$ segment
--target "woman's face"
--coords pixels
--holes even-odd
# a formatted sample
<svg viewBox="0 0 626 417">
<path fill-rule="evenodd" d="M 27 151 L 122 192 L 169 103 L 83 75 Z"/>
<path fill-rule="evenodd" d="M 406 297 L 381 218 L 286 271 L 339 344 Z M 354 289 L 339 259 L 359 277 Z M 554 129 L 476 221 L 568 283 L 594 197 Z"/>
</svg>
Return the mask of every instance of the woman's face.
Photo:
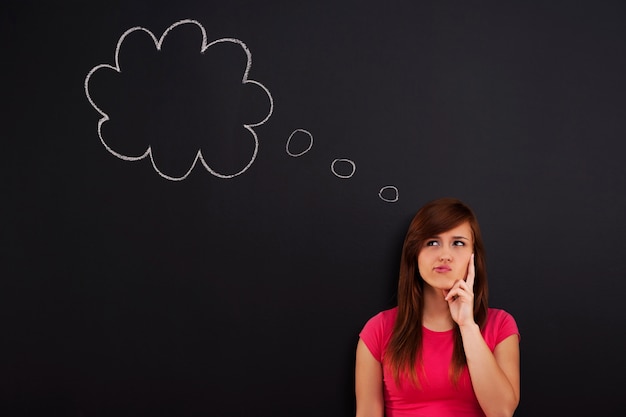
<svg viewBox="0 0 626 417">
<path fill-rule="evenodd" d="M 473 252 L 474 243 L 472 229 L 467 221 L 454 228 L 426 240 L 418 255 L 418 266 L 420 275 L 429 286 L 437 289 L 448 290 L 459 280 L 466 278 L 470 258 Z"/>
</svg>

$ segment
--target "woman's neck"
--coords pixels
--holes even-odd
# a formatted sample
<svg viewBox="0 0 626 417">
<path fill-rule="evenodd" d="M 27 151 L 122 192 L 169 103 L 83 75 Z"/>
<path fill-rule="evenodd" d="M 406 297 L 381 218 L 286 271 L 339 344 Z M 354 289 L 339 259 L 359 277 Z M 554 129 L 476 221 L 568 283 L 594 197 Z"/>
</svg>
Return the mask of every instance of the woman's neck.
<svg viewBox="0 0 626 417">
<path fill-rule="evenodd" d="M 422 321 L 423 326 L 430 330 L 437 331 L 446 331 L 452 329 L 454 326 L 454 322 L 451 316 L 448 304 L 445 300 L 441 290 L 429 286 L 425 283 L 424 287 L 423 308 L 423 314 Z"/>
</svg>

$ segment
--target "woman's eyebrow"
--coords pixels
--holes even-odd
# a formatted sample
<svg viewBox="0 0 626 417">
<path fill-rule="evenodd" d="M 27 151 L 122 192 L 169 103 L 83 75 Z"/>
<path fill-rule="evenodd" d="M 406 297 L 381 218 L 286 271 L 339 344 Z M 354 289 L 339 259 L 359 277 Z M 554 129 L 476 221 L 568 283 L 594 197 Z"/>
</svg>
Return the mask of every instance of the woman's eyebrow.
<svg viewBox="0 0 626 417">
<path fill-rule="evenodd" d="M 467 237 L 463 236 L 452 236 L 452 239 L 458 239 L 471 240 Z M 442 238 L 438 235 L 435 235 L 428 239 L 440 239 Z"/>
</svg>

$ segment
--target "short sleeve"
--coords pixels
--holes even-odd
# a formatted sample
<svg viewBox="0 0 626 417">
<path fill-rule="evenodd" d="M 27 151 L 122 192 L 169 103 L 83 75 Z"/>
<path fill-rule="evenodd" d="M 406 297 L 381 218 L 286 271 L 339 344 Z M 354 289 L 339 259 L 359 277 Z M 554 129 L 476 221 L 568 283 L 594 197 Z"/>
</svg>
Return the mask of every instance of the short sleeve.
<svg viewBox="0 0 626 417">
<path fill-rule="evenodd" d="M 368 320 L 359 334 L 360 337 L 374 357 L 377 361 L 382 362 L 383 342 L 384 325 L 382 311 Z"/>
<path fill-rule="evenodd" d="M 384 353 L 390 340 L 397 315 L 397 306 L 391 309 L 382 311 L 368 320 L 359 334 L 360 337 L 368 348 L 376 360 L 382 363 Z"/>
<path fill-rule="evenodd" d="M 485 329 L 484 336 L 487 343 L 492 350 L 502 341 L 512 335 L 517 335 L 519 341 L 521 338 L 520 333 L 516 322 L 513 316 L 505 310 L 497 309 L 489 309 L 489 315 Z"/>
</svg>

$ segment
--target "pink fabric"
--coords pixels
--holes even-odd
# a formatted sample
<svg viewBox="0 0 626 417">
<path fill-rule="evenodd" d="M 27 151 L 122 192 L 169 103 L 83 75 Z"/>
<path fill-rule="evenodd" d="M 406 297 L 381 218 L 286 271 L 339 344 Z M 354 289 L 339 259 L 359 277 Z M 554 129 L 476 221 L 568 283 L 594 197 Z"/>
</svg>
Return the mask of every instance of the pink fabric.
<svg viewBox="0 0 626 417">
<path fill-rule="evenodd" d="M 451 383 L 448 372 L 453 350 L 453 330 L 442 332 L 436 332 L 423 328 L 423 354 L 425 379 L 421 379 L 422 389 L 416 388 L 407 380 L 403 379 L 399 387 L 394 383 L 393 377 L 384 360 L 384 352 L 390 340 L 398 307 L 378 313 L 367 322 L 359 335 L 376 360 L 383 364 L 383 383 L 386 417 L 437 417 L 484 416 L 475 396 L 467 368 L 463 370 L 457 388 Z M 482 331 L 483 338 L 492 351 L 499 342 L 512 335 L 519 335 L 518 327 L 512 315 L 503 310 L 489 308 L 486 323 Z"/>
</svg>

